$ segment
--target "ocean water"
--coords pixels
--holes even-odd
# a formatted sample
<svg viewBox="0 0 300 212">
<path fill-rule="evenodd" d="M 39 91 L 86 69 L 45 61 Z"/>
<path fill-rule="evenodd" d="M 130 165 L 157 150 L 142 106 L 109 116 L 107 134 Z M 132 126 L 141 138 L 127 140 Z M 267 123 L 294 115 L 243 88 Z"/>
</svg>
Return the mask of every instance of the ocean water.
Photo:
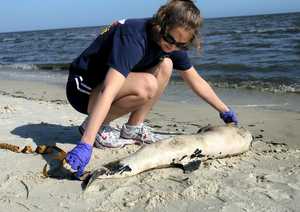
<svg viewBox="0 0 300 212">
<path fill-rule="evenodd" d="M 300 95 L 300 13 L 281 14 L 207 19 L 201 31 L 203 39 L 203 49 L 201 53 L 190 50 L 189 54 L 193 64 L 201 75 L 216 88 L 222 88 L 243 89 L 276 93 L 292 93 L 296 95 Z M 57 75 L 66 76 L 68 64 L 84 50 L 96 37 L 104 26 L 93 27 L 50 30 L 22 32 L 0 33 L 0 78 L 13 78 L 18 77 L 32 79 L 38 78 L 39 74 L 43 73 L 43 81 L 58 79 Z M 172 78 L 173 84 L 181 84 L 182 80 L 175 71 Z"/>
</svg>

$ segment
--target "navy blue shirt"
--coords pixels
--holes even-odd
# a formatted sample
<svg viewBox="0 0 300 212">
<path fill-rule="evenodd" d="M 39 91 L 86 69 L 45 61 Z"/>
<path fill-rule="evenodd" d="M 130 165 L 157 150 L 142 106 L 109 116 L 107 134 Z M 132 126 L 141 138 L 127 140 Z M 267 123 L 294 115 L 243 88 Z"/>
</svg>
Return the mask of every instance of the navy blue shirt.
<svg viewBox="0 0 300 212">
<path fill-rule="evenodd" d="M 120 72 L 124 77 L 128 76 L 129 72 L 143 72 L 159 63 L 160 59 L 167 56 L 172 60 L 174 69 L 181 70 L 187 70 L 192 66 L 186 52 L 184 51 L 175 51 L 171 53 L 163 52 L 157 44 L 152 40 L 150 30 L 150 18 L 144 19 L 128 19 L 123 24 L 119 24 L 110 28 L 107 32 L 98 36 L 94 42 L 77 58 L 72 62 L 70 70 L 74 73 L 79 74 L 85 79 L 92 88 L 105 79 L 109 66 Z"/>
</svg>

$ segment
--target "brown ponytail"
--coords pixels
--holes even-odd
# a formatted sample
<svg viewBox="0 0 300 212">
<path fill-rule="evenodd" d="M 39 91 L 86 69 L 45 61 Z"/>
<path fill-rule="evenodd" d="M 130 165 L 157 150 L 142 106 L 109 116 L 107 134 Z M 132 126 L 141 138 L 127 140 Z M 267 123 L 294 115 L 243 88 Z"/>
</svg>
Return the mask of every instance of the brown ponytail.
<svg viewBox="0 0 300 212">
<path fill-rule="evenodd" d="M 192 43 L 195 48 L 199 50 L 201 49 L 201 38 L 199 30 L 202 24 L 203 20 L 200 14 L 199 10 L 192 0 L 170 0 L 165 5 L 161 6 L 157 12 L 153 17 L 152 25 L 153 37 L 154 40 L 159 41 L 161 28 L 165 28 L 171 29 L 177 27 L 182 27 L 189 31 L 192 31 L 194 34 L 194 38 Z"/>
</svg>

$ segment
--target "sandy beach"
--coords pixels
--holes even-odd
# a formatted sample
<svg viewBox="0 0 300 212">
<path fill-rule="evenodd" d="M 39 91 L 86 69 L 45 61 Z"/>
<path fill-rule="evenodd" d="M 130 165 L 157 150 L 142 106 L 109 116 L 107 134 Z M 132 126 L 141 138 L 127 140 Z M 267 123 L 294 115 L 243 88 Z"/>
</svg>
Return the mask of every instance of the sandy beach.
<svg viewBox="0 0 300 212">
<path fill-rule="evenodd" d="M 133 177 L 114 180 L 97 181 L 96 189 L 87 193 L 83 193 L 80 181 L 63 179 L 43 178 L 42 169 L 46 162 L 45 158 L 40 155 L 16 153 L 5 150 L 0 150 L 1 171 L 0 176 L 0 211 L 177 211 L 298 211 L 300 207 L 300 113 L 276 110 L 269 110 L 265 108 L 236 107 L 241 125 L 249 129 L 255 138 L 251 150 L 244 154 L 234 157 L 207 161 L 201 165 L 199 169 L 189 174 L 184 174 L 180 169 L 172 168 L 149 171 Z M 66 151 L 72 149 L 80 138 L 78 127 L 85 117 L 74 110 L 66 101 L 63 88 L 58 86 L 10 80 L 1 82 L 0 89 L 0 143 L 7 143 L 22 146 L 29 145 L 34 146 L 42 144 L 51 145 L 55 144 Z M 160 101 L 155 107 L 147 119 L 148 125 L 159 131 L 166 131 L 190 133 L 196 132 L 199 128 L 208 124 L 217 125 L 223 124 L 214 110 L 204 102 L 196 105 L 179 102 Z M 105 163 L 125 156 L 137 150 L 139 146 L 127 146 L 121 149 L 94 149 L 91 161 L 87 168 L 89 170 L 100 166 Z M 125 122 L 125 117 L 115 121 L 114 125 L 120 125 Z"/>
</svg>

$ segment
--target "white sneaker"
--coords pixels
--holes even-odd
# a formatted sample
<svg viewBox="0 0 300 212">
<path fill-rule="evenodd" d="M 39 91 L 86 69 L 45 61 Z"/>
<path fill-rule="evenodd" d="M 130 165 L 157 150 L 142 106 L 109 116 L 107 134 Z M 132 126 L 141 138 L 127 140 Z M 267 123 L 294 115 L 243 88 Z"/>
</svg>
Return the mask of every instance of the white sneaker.
<svg viewBox="0 0 300 212">
<path fill-rule="evenodd" d="M 97 134 L 96 133 L 96 137 L 94 145 L 97 149 L 98 148 L 102 149 L 106 147 L 113 148 L 120 148 L 126 145 L 133 144 L 135 144 L 138 143 L 134 140 L 130 139 L 120 139 L 120 130 L 119 130 L 108 125 L 103 125 L 99 130 Z M 80 132 L 82 136 L 86 128 L 87 120 L 85 120 L 81 125 L 79 128 L 79 132 Z"/>
<path fill-rule="evenodd" d="M 152 132 L 152 128 L 151 128 L 147 126 L 142 123 L 143 124 L 137 125 L 131 125 L 125 124 L 123 125 L 120 133 L 120 137 L 126 139 L 131 139 L 142 142 L 142 143 L 146 143 L 148 144 L 156 142 L 163 139 L 163 137 L 157 134 L 155 134 Z"/>
</svg>

